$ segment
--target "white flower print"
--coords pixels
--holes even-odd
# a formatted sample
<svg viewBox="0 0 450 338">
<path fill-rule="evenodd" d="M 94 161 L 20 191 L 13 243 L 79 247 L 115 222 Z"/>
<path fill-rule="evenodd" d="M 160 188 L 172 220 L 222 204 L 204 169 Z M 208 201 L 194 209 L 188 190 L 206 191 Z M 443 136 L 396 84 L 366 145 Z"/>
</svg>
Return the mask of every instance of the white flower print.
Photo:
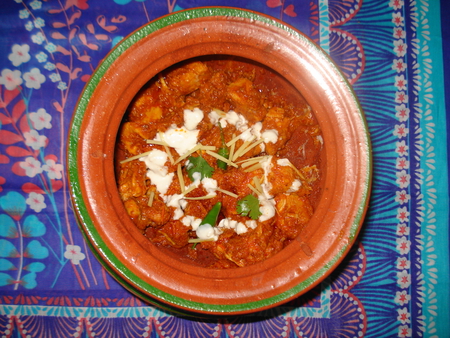
<svg viewBox="0 0 450 338">
<path fill-rule="evenodd" d="M 410 176 L 405 170 L 401 170 L 401 171 L 396 173 L 397 178 L 396 182 L 399 186 L 400 188 L 404 188 L 403 189 L 408 187 L 410 183 Z"/>
<path fill-rule="evenodd" d="M 19 162 L 19 166 L 25 170 L 27 176 L 32 178 L 41 173 L 42 173 L 43 170 L 40 162 L 32 157 L 27 157 L 24 162 Z"/>
<path fill-rule="evenodd" d="M 404 169 L 408 169 L 410 164 L 408 160 L 404 157 L 400 157 L 396 159 L 396 169 L 400 169 L 398 170 Z"/>
<path fill-rule="evenodd" d="M 405 270 L 403 270 L 397 273 L 397 278 L 398 278 L 397 282 L 403 290 L 409 287 L 411 283 L 411 277 L 409 273 Z"/>
<path fill-rule="evenodd" d="M 49 158 L 46 162 L 46 164 L 42 166 L 43 170 L 47 172 L 49 178 L 52 179 L 61 179 L 62 177 L 62 172 L 63 168 L 62 164 L 56 164 L 54 160 L 50 159 Z"/>
<path fill-rule="evenodd" d="M 24 9 L 22 10 L 20 10 L 19 13 L 19 17 L 20 19 L 24 19 L 28 18 L 30 14 L 28 10 Z"/>
<path fill-rule="evenodd" d="M 405 106 L 407 105 L 404 104 L 402 104 L 395 107 L 396 111 L 396 116 L 400 122 L 405 122 L 409 119 L 410 109 Z"/>
<path fill-rule="evenodd" d="M 38 150 L 46 145 L 47 141 L 47 137 L 44 135 L 39 135 L 37 131 L 36 130 L 32 130 L 24 133 L 25 139 L 25 144 L 35 150 Z"/>
<path fill-rule="evenodd" d="M 41 51 L 40 53 L 36 54 L 36 59 L 37 59 L 39 63 L 43 63 L 47 61 L 48 57 L 49 56 L 45 53 Z"/>
<path fill-rule="evenodd" d="M 49 77 L 52 82 L 56 82 L 61 81 L 61 77 L 60 74 L 56 73 L 51 73 Z"/>
<path fill-rule="evenodd" d="M 408 154 L 408 149 L 409 149 L 404 140 L 397 142 L 396 143 L 396 151 L 399 155 L 400 156 L 407 156 Z"/>
<path fill-rule="evenodd" d="M 40 32 L 36 33 L 37 34 L 31 36 L 32 41 L 37 44 L 40 45 L 45 41 L 45 38 L 43 34 L 41 33 L 43 32 Z"/>
<path fill-rule="evenodd" d="M 408 89 L 406 87 L 407 82 L 404 76 L 405 75 L 398 75 L 400 76 L 395 76 L 395 86 L 396 86 L 398 90 L 404 90 Z"/>
<path fill-rule="evenodd" d="M 407 64 L 401 59 L 394 59 L 392 67 L 392 69 L 397 71 L 397 73 L 404 72 L 406 70 L 407 66 Z"/>
<path fill-rule="evenodd" d="M 42 6 L 42 2 L 37 0 L 35 0 L 29 3 L 30 7 L 34 10 L 40 9 Z"/>
<path fill-rule="evenodd" d="M 409 129 L 403 124 L 399 124 L 401 125 L 395 125 L 394 131 L 393 134 L 399 138 L 406 137 L 409 132 Z"/>
<path fill-rule="evenodd" d="M 34 26 L 32 22 L 30 21 L 28 21 L 25 25 L 26 30 L 28 31 L 32 31 L 34 28 Z"/>
<path fill-rule="evenodd" d="M 411 265 L 409 260 L 405 257 L 399 257 L 397 260 L 397 269 L 399 270 L 406 269 L 410 269 Z"/>
<path fill-rule="evenodd" d="M 397 219 L 401 222 L 408 222 L 409 220 L 409 216 L 410 214 L 406 207 L 401 207 L 403 208 L 398 208 L 397 213 Z"/>
<path fill-rule="evenodd" d="M 395 29 L 394 27 L 393 37 L 399 39 L 404 39 L 406 38 L 406 34 L 405 29 L 404 31 L 402 27 L 396 27 Z"/>
<path fill-rule="evenodd" d="M 402 40 L 396 40 L 398 41 L 394 41 L 394 52 L 396 53 L 397 57 L 402 57 L 406 54 L 407 46 Z"/>
<path fill-rule="evenodd" d="M 410 228 L 404 223 L 400 223 L 397 225 L 397 229 L 396 234 L 399 236 L 406 236 L 410 234 Z"/>
<path fill-rule="evenodd" d="M 392 16 L 392 22 L 397 26 L 403 26 L 404 22 L 404 18 L 402 16 L 400 12 L 394 12 Z"/>
<path fill-rule="evenodd" d="M 395 102 L 398 103 L 406 103 L 408 100 L 408 95 L 403 91 L 398 91 L 400 92 L 396 92 Z"/>
<path fill-rule="evenodd" d="M 72 264 L 77 265 L 78 265 L 80 261 L 85 259 L 85 255 L 81 252 L 81 250 L 80 246 L 76 245 L 72 245 L 68 244 L 66 247 L 66 250 L 64 254 L 64 257 L 71 260 Z"/>
<path fill-rule="evenodd" d="M 49 71 L 51 71 L 55 69 L 56 69 L 56 68 L 55 64 L 51 63 L 52 62 L 47 62 L 44 66 L 45 69 Z"/>
<path fill-rule="evenodd" d="M 389 6 L 395 9 L 396 10 L 398 10 L 402 8 L 404 3 L 403 4 L 403 0 L 391 0 L 389 4 Z"/>
<path fill-rule="evenodd" d="M 58 89 L 63 90 L 67 89 L 67 85 L 66 83 L 61 81 L 61 83 L 60 81 L 57 87 Z"/>
<path fill-rule="evenodd" d="M 16 67 L 20 65 L 29 61 L 30 59 L 29 49 L 30 49 L 29 45 L 25 44 L 21 45 L 15 44 L 12 47 L 12 52 L 13 53 L 9 54 L 8 58 L 12 63 Z"/>
<path fill-rule="evenodd" d="M 3 69 L 1 73 L 0 80 L 0 84 L 6 86 L 4 87 L 8 90 L 12 90 L 21 85 L 23 81 L 21 77 L 21 72 L 18 70 L 11 71 L 10 69 Z"/>
<path fill-rule="evenodd" d="M 41 84 L 45 82 L 45 77 L 42 73 L 41 75 L 39 68 L 34 68 L 29 72 L 25 73 L 23 76 L 24 80 L 26 81 L 25 86 L 29 88 L 39 89 L 41 86 Z"/>
<path fill-rule="evenodd" d="M 47 129 L 51 129 L 52 127 L 51 123 L 52 116 L 46 112 L 45 108 L 41 108 L 36 111 L 38 112 L 33 112 L 29 114 L 30 119 L 33 123 L 34 128 L 37 130 L 41 130 L 45 128 Z"/>
<path fill-rule="evenodd" d="M 407 308 L 405 307 L 402 309 L 398 309 L 397 311 L 398 315 L 397 319 L 403 324 L 411 323 L 410 319 L 409 321 L 410 315 Z"/>
<path fill-rule="evenodd" d="M 57 46 L 52 43 L 48 43 L 45 47 L 45 48 L 49 53 L 53 53 L 56 52 Z"/>
<path fill-rule="evenodd" d="M 39 18 L 37 18 L 34 20 L 34 24 L 36 28 L 41 28 L 45 26 L 45 21 L 41 18 L 37 17 Z"/>
<path fill-rule="evenodd" d="M 402 338 L 411 337 L 412 337 L 412 329 L 407 326 L 408 325 L 404 325 L 399 327 L 398 336 Z"/>
<path fill-rule="evenodd" d="M 410 195 L 404 190 L 400 191 L 396 191 L 396 193 L 395 202 L 400 203 L 398 204 L 402 205 L 406 203 L 410 200 Z"/>
<path fill-rule="evenodd" d="M 395 239 L 397 244 L 396 248 L 400 253 L 400 254 L 404 255 L 408 254 L 410 250 L 411 242 L 404 236 L 400 238 Z M 401 272 L 405 271 L 407 270 L 404 270 Z"/>
<path fill-rule="evenodd" d="M 44 195 L 36 193 L 37 192 L 31 192 L 26 200 L 26 202 L 30 207 L 32 209 L 36 212 L 40 212 L 47 207 L 46 202 L 45 204 L 45 199 Z"/>
<path fill-rule="evenodd" d="M 402 305 L 402 306 L 406 304 L 411 300 L 411 296 L 405 291 L 398 291 L 396 292 L 395 303 Z"/>
</svg>

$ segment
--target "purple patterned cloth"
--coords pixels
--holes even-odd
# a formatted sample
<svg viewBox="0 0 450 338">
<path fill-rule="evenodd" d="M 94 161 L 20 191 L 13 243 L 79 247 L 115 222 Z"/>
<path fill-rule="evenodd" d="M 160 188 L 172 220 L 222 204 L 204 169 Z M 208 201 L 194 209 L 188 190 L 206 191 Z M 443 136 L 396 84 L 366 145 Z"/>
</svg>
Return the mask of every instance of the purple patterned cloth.
<svg viewBox="0 0 450 338">
<path fill-rule="evenodd" d="M 449 337 L 449 222 L 448 135 L 445 93 L 445 76 L 441 24 L 449 15 L 435 0 L 253 0 L 247 1 L 227 0 L 3 0 L 0 5 L 0 334 L 4 337 L 385 337 Z M 173 12 L 206 5 L 245 8 L 275 17 L 303 32 L 324 49 L 338 65 L 353 87 L 365 112 L 373 146 L 374 168 L 372 195 L 366 220 L 357 242 L 337 270 L 314 290 L 282 306 L 246 316 L 204 319 L 181 316 L 144 303 L 127 291 L 104 270 L 83 239 L 72 210 L 65 169 L 67 137 L 73 111 L 86 81 L 104 57 L 121 39 L 149 21 Z"/>
</svg>

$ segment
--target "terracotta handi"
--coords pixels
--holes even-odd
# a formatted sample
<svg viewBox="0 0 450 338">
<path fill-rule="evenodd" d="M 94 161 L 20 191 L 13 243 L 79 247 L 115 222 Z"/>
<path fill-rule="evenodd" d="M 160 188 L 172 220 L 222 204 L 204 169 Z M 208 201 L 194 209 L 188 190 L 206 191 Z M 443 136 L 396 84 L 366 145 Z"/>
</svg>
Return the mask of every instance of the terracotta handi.
<svg viewBox="0 0 450 338">
<path fill-rule="evenodd" d="M 80 98 L 74 117 L 69 140 L 68 167 L 74 206 L 81 226 L 99 260 L 122 285 L 146 301 L 169 309 L 206 314 L 238 314 L 254 312 L 279 305 L 309 290 L 322 281 L 339 263 L 349 250 L 361 227 L 368 203 L 371 180 L 371 162 L 370 141 L 362 110 L 349 84 L 323 51 L 302 34 L 271 18 L 255 13 L 229 8 L 201 8 L 179 12 L 150 23 L 132 34 L 110 52 L 93 75 Z M 221 259 L 195 261 L 195 254 L 181 253 L 166 243 L 175 238 L 155 233 L 162 228 L 154 221 L 141 224 L 133 210 L 138 210 L 127 204 L 122 183 L 129 183 L 119 167 L 122 160 L 137 155 L 137 159 L 122 163 L 121 167 L 141 162 L 141 150 L 157 149 L 162 154 L 180 156 L 174 149 L 164 150 L 169 140 L 163 135 L 171 125 L 144 136 L 137 152 L 128 148 L 117 151 L 117 141 L 127 141 L 123 134 L 124 117 L 136 96 L 149 81 L 176 64 L 196 60 L 231 59 L 269 69 L 275 86 L 274 90 L 286 98 L 300 98 L 311 111 L 318 129 L 310 134 L 311 140 L 320 140 L 320 147 L 314 148 L 319 175 L 308 205 L 308 219 L 294 232 L 286 230 L 287 240 L 278 246 L 279 250 L 258 260 L 240 260 L 228 252 L 230 264 Z M 260 226 L 259 214 L 254 214 L 255 223 L 246 223 L 249 214 L 235 212 L 237 200 L 230 208 L 229 194 L 214 189 L 215 197 L 208 196 L 205 183 L 190 197 L 201 198 L 203 210 L 193 214 L 200 222 L 217 203 L 221 203 L 218 222 L 228 217 L 247 225 L 246 232 Z M 217 153 L 222 144 L 221 131 L 228 144 L 238 129 L 212 123 L 210 117 L 203 117 L 202 123 L 215 128 L 214 137 L 204 135 L 202 146 L 216 146 L 216 151 L 209 148 L 195 149 L 193 162 L 202 154 L 216 172 L 211 176 L 221 183 L 218 172 L 225 172 L 206 151 Z M 166 190 L 156 190 L 156 181 L 143 183 L 161 202 L 168 191 L 177 194 L 196 180 L 185 170 Z M 190 228 L 183 240 L 199 243 L 197 249 L 190 247 L 186 250 L 203 250 L 215 242 Z M 235 106 L 208 107 L 204 103 L 201 110 L 205 116 L 216 108 L 217 120 L 224 119 L 229 111 L 244 112 L 235 102 Z M 251 158 L 259 152 L 264 156 L 271 152 L 269 139 L 254 146 Z M 302 170 L 303 165 L 289 172 L 289 189 L 297 177 L 301 184 L 305 184 L 294 170 Z M 219 184 L 219 188 L 242 198 L 231 185 Z M 290 163 L 301 163 L 293 151 L 286 155 Z M 262 132 L 276 129 L 275 124 L 270 127 L 262 117 Z M 255 190 L 246 195 L 258 196 L 258 182 L 250 178 Z M 189 212 L 179 207 L 179 220 Z M 282 151 L 277 148 L 270 155 L 282 156 Z M 179 161 L 181 171 L 190 164 Z M 250 171 L 263 175 L 259 166 Z M 186 107 L 195 116 L 194 104 Z M 250 126 L 258 122 L 258 116 L 247 115 L 254 118 Z M 146 192 L 145 203 L 150 203 L 150 193 Z M 177 175 L 177 168 L 174 157 L 173 174 Z M 180 128 L 183 119 L 173 122 Z M 245 142 L 241 140 L 236 145 L 237 150 Z M 284 131 L 279 124 L 278 135 Z M 171 166 L 168 158 L 163 165 Z M 212 249 L 213 255 L 218 256 L 216 249 Z"/>
</svg>

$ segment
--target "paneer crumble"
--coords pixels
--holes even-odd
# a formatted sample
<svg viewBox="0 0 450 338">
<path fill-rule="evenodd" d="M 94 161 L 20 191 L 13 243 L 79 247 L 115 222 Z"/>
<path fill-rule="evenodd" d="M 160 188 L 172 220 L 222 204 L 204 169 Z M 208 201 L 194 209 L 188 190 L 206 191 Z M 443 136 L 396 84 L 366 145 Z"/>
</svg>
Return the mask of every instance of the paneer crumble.
<svg viewBox="0 0 450 338">
<path fill-rule="evenodd" d="M 274 255 L 299 236 L 312 216 L 320 191 L 320 182 L 323 175 L 321 156 L 324 147 L 320 129 L 311 109 L 300 94 L 293 95 L 280 86 L 276 74 L 260 65 L 235 59 L 219 58 L 186 62 L 163 72 L 142 89 L 130 105 L 121 127 L 117 142 L 119 157 L 117 179 L 120 196 L 132 221 L 153 244 L 185 261 L 211 268 L 231 268 L 248 266 L 264 260 Z"/>
</svg>

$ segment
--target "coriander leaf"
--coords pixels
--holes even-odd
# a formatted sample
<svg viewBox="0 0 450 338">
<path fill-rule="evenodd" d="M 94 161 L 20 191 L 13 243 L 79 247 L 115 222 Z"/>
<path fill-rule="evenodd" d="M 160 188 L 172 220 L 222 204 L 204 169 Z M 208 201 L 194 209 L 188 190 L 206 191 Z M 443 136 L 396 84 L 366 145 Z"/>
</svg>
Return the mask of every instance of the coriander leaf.
<svg viewBox="0 0 450 338">
<path fill-rule="evenodd" d="M 189 177 L 192 181 L 195 181 L 193 174 L 197 172 L 201 174 L 200 180 L 201 180 L 206 177 L 208 178 L 212 177 L 214 170 L 202 156 L 194 157 L 196 156 L 190 156 L 188 159 L 188 164 L 186 167 L 187 172 Z"/>
<path fill-rule="evenodd" d="M 253 219 L 254 220 L 258 219 L 261 214 L 262 214 L 259 209 L 259 200 L 254 195 L 250 194 L 241 199 L 237 202 L 237 213 L 241 215 L 242 216 L 247 216 Z"/>
</svg>

